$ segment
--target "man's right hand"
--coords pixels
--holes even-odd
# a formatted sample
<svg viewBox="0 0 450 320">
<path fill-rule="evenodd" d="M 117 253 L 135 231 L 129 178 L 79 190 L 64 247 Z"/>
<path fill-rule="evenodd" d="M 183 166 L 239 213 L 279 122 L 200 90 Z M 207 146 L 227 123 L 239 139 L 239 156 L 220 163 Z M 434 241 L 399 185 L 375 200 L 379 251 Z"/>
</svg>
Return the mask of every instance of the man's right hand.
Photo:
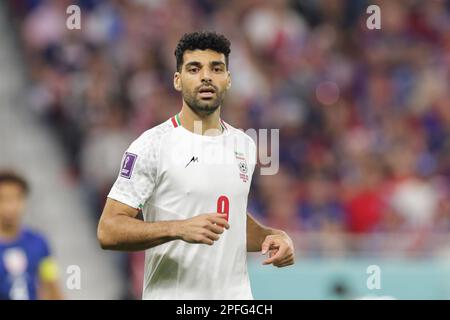
<svg viewBox="0 0 450 320">
<path fill-rule="evenodd" d="M 215 213 L 203 214 L 181 221 L 177 221 L 174 232 L 177 238 L 178 238 L 189 243 L 201 243 L 209 245 L 213 245 L 213 243 L 219 239 L 219 235 L 224 232 L 224 228 L 229 229 L 229 225 L 226 219 L 227 214 Z"/>
</svg>

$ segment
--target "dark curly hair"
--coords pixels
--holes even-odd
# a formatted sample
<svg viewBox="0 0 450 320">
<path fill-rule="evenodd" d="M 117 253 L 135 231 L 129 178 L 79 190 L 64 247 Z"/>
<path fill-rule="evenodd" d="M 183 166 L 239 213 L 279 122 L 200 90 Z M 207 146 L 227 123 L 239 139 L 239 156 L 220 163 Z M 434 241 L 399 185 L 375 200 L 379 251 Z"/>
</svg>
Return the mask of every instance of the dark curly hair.
<svg viewBox="0 0 450 320">
<path fill-rule="evenodd" d="M 226 67 L 228 68 L 228 58 L 230 51 L 230 41 L 224 36 L 215 32 L 201 31 L 202 32 L 185 33 L 179 41 L 177 45 L 174 53 L 176 58 L 176 68 L 179 73 L 183 64 L 183 55 L 186 50 L 205 50 L 209 49 L 224 54 L 225 58 Z"/>
<path fill-rule="evenodd" d="M 12 171 L 7 170 L 3 171 L 0 171 L 0 184 L 7 183 L 12 183 L 16 184 L 20 186 L 24 194 L 27 195 L 29 192 L 29 186 L 27 181 L 22 176 L 17 173 L 16 173 Z"/>
</svg>

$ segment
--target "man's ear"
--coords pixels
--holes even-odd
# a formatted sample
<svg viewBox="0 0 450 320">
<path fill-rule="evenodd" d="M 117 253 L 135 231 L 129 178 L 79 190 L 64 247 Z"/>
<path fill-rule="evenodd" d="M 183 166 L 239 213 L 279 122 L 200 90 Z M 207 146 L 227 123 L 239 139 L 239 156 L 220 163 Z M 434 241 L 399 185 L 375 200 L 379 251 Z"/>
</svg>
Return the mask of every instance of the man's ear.
<svg viewBox="0 0 450 320">
<path fill-rule="evenodd" d="M 175 72 L 174 74 L 174 78 L 173 83 L 174 87 L 177 91 L 181 91 L 182 87 L 181 86 L 181 74 L 179 72 Z"/>
<path fill-rule="evenodd" d="M 228 84 L 227 82 L 227 90 L 231 88 L 231 75 L 230 71 L 227 71 L 228 75 L 227 80 Z"/>
</svg>

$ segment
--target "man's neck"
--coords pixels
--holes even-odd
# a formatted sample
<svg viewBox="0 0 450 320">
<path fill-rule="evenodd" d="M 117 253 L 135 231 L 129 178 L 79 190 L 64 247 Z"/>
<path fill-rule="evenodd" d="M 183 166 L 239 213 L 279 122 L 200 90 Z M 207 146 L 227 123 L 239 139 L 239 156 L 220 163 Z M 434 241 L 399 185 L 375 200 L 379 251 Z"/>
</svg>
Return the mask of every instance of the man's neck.
<svg viewBox="0 0 450 320">
<path fill-rule="evenodd" d="M 182 109 L 179 115 L 180 121 L 182 126 L 188 130 L 197 134 L 206 135 L 220 135 L 222 131 L 222 126 L 220 122 L 220 107 L 210 114 L 206 115 L 199 115 L 193 112 L 188 106 L 183 103 Z"/>
<path fill-rule="evenodd" d="M 18 236 L 20 232 L 20 228 L 2 228 L 0 225 L 0 238 L 3 239 L 9 240 L 14 239 Z"/>
</svg>

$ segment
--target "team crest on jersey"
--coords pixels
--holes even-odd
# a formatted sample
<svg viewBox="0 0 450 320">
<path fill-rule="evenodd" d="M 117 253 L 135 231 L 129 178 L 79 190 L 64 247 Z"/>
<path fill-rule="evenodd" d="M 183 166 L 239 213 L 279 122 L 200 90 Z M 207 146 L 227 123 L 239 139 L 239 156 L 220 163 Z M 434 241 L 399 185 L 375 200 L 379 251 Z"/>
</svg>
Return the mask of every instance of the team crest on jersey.
<svg viewBox="0 0 450 320">
<path fill-rule="evenodd" d="M 130 179 L 132 174 L 133 170 L 137 157 L 137 155 L 132 153 L 126 152 L 125 155 L 125 157 L 123 161 L 120 173 L 120 177 L 121 176 L 125 178 Z"/>
<path fill-rule="evenodd" d="M 235 152 L 235 156 L 238 161 L 238 165 L 240 173 L 240 178 L 244 181 L 242 182 L 246 182 L 248 181 L 248 177 L 247 172 L 248 174 L 248 168 L 246 160 L 241 153 Z"/>
<path fill-rule="evenodd" d="M 28 264 L 27 258 L 25 253 L 22 249 L 18 248 L 11 248 L 6 250 L 3 256 L 3 262 L 6 269 L 12 276 L 17 276 L 22 275 L 26 271 Z"/>
<path fill-rule="evenodd" d="M 246 174 L 248 170 L 247 165 L 245 160 L 244 160 L 240 162 L 239 163 L 239 168 L 241 172 L 241 173 Z"/>
</svg>

